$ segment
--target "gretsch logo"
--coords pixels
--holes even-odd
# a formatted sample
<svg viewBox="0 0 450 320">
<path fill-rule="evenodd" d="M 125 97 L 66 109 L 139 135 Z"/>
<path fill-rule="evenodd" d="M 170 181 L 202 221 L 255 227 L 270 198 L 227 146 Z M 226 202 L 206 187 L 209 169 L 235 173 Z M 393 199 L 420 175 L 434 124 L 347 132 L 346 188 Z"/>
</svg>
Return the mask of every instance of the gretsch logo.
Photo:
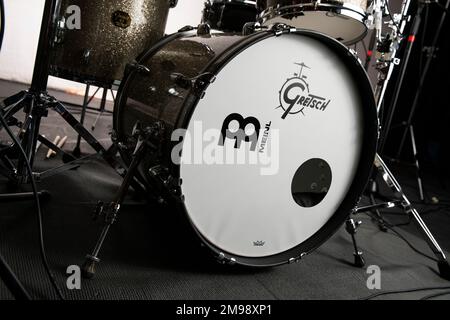
<svg viewBox="0 0 450 320">
<path fill-rule="evenodd" d="M 304 75 L 304 69 L 311 69 L 303 63 L 294 63 L 300 67 L 300 72 L 294 74 L 294 77 L 288 79 L 282 87 L 279 93 L 279 100 L 280 104 L 276 109 L 282 109 L 283 111 L 282 119 L 286 119 L 290 115 L 303 114 L 301 115 L 306 116 L 307 110 L 310 109 L 323 112 L 327 110 L 332 100 L 330 100 L 318 95 L 311 93 L 309 83 L 306 81 L 308 77 Z"/>
</svg>

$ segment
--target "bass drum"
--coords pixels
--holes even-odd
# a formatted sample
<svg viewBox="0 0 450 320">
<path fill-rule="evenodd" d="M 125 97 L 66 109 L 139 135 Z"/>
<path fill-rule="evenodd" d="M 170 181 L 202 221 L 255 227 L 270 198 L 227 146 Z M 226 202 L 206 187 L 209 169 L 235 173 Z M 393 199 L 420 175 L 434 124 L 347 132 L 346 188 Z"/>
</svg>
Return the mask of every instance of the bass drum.
<svg viewBox="0 0 450 320">
<path fill-rule="evenodd" d="M 132 131 L 137 122 L 146 127 L 163 128 L 154 143 L 159 151 L 148 153 L 139 170 L 153 187 L 157 179 L 175 195 L 191 226 L 203 243 L 223 262 L 251 266 L 272 266 L 296 261 L 322 244 L 342 225 L 359 200 L 368 180 L 375 156 L 378 122 L 373 94 L 367 75 L 355 57 L 340 42 L 310 31 L 277 30 L 262 31 L 248 36 L 219 33 L 197 35 L 194 31 L 183 32 L 167 37 L 143 55 L 138 68 L 130 69 L 121 86 L 114 114 L 115 131 L 120 142 L 131 147 L 123 153 L 126 161 L 133 149 Z"/>
</svg>

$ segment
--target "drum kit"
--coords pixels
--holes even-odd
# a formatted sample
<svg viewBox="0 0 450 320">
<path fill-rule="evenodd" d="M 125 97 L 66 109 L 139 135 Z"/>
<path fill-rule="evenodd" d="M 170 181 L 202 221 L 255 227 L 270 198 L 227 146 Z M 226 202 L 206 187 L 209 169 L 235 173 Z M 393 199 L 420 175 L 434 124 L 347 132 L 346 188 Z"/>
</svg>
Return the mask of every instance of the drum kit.
<svg viewBox="0 0 450 320">
<path fill-rule="evenodd" d="M 19 159 L 18 165 L 11 168 L 19 181 L 28 181 L 23 162 L 33 163 L 37 141 L 64 155 L 69 167 L 77 165 L 81 160 L 59 149 L 39 133 L 40 119 L 52 108 L 101 156 L 125 178 L 112 203 L 99 203 L 95 213 L 104 216 L 104 225 L 98 242 L 83 267 L 86 277 L 93 277 L 99 254 L 111 226 L 116 220 L 126 193 L 131 186 L 157 202 L 173 205 L 182 213 L 199 240 L 221 263 L 258 267 L 265 267 L 297 262 L 321 245 L 346 222 L 355 246 L 355 264 L 362 267 L 365 263 L 354 239 L 358 223 L 351 218 L 352 214 L 399 205 L 414 218 L 436 256 L 442 277 L 450 278 L 450 270 L 445 254 L 377 152 L 377 146 L 380 128 L 377 114 L 382 103 L 409 15 L 410 0 L 405 0 L 400 14 L 389 25 L 392 30 L 388 50 L 378 53 L 379 79 L 375 95 L 367 74 L 353 50 L 348 47 L 362 40 L 371 28 L 376 30 L 377 42 L 381 42 L 382 21 L 387 0 L 206 0 L 201 23 L 195 27 L 187 26 L 170 35 L 163 35 L 169 10 L 177 5 L 177 0 L 46 0 L 45 9 L 33 81 L 30 89 L 5 100 L 2 113 L 9 126 L 20 126 L 22 143 L 29 159 Z M 107 88 L 119 84 L 113 119 L 112 147 L 106 150 L 61 103 L 45 92 L 49 75 Z M 240 151 L 262 155 L 276 163 L 275 174 L 261 174 L 264 164 L 224 164 L 219 161 L 192 161 L 188 136 L 196 137 L 199 125 L 205 129 L 217 129 L 222 134 L 213 146 L 217 154 L 236 154 Z M 402 195 L 398 201 L 364 207 L 357 207 L 373 171 L 380 173 L 390 188 Z M 83 16 L 81 29 L 68 29 L 70 6 L 78 7 Z M 23 109 L 28 117 L 22 123 L 14 115 Z M 179 141 L 172 138 L 180 129 L 184 132 Z M 208 153 L 201 144 L 200 154 Z M 174 162 L 174 152 L 181 158 Z"/>
</svg>

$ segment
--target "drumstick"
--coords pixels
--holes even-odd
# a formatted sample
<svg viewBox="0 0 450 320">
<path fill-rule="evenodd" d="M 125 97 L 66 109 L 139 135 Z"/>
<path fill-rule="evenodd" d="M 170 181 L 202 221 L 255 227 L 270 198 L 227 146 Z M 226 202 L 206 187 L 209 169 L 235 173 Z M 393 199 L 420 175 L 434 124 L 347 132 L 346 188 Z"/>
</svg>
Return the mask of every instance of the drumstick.
<svg viewBox="0 0 450 320">
<path fill-rule="evenodd" d="M 60 150 L 64 145 L 66 142 L 68 138 L 67 136 L 66 136 L 62 138 L 57 145 L 57 146 Z M 51 156 L 56 155 L 56 152 L 52 150 L 52 152 Z"/>
<path fill-rule="evenodd" d="M 58 134 L 53 142 L 54 145 L 57 145 L 59 142 L 61 138 Z M 48 159 L 50 158 L 53 152 L 53 151 L 50 147 L 46 157 Z"/>
</svg>

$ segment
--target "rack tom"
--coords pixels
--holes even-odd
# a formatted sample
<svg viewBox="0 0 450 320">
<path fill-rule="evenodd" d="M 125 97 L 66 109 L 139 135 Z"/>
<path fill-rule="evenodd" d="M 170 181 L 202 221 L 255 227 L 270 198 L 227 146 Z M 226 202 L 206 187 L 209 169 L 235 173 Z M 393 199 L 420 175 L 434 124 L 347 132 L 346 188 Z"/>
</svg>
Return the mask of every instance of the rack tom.
<svg viewBox="0 0 450 320">
<path fill-rule="evenodd" d="M 346 44 L 353 44 L 364 38 L 367 32 L 367 28 L 365 24 L 368 5 L 368 0 L 320 0 L 316 1 L 310 0 L 257 0 L 257 6 L 259 14 L 259 22 L 264 25 L 280 23 L 302 29 L 308 29 L 323 33 L 332 37 Z"/>
<path fill-rule="evenodd" d="M 145 49 L 154 44 L 163 37 L 169 10 L 176 5 L 176 0 L 120 0 L 115 1 L 107 0 L 61 0 L 58 22 L 58 28 L 53 51 L 50 71 L 51 75 L 79 82 L 88 82 L 104 86 L 122 79 L 126 64 L 132 61 Z M 79 15 L 79 25 L 77 25 L 77 15 Z"/>
<path fill-rule="evenodd" d="M 202 22 L 209 24 L 211 28 L 227 32 L 241 32 L 245 24 L 249 22 L 255 22 L 257 17 L 256 1 L 242 0 L 209 0 L 205 2 Z"/>
</svg>

